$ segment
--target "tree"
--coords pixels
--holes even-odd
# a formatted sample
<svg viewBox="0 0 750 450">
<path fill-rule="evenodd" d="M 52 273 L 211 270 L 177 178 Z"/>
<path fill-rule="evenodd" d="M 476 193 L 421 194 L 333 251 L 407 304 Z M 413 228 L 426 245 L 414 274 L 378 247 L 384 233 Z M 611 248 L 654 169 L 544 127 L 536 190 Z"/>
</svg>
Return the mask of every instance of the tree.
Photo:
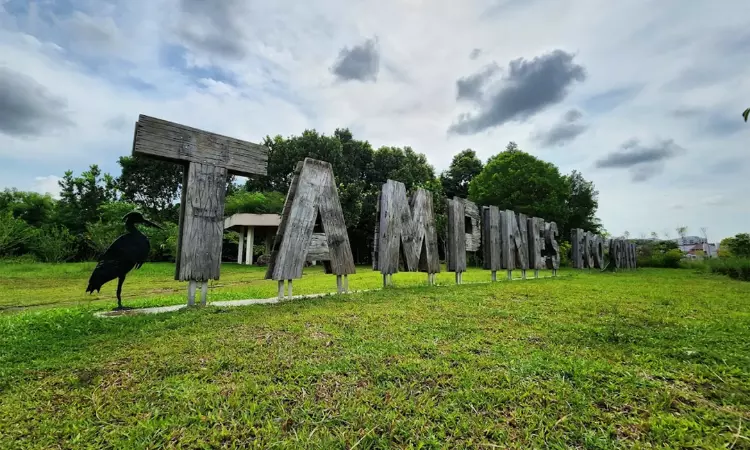
<svg viewBox="0 0 750 450">
<path fill-rule="evenodd" d="M 685 245 L 685 241 L 687 234 L 688 230 L 688 226 L 680 226 L 675 229 L 675 230 L 680 237 L 680 243 L 681 245 Z"/>
<path fill-rule="evenodd" d="M 11 254 L 20 246 L 28 241 L 32 236 L 32 229 L 22 220 L 14 217 L 11 211 L 0 212 L 0 256 L 7 256 Z"/>
<path fill-rule="evenodd" d="M 724 239 L 720 245 L 722 247 L 726 246 L 731 256 L 743 258 L 750 258 L 750 233 L 739 233 L 733 237 Z"/>
<path fill-rule="evenodd" d="M 655 241 L 658 240 L 658 233 L 654 231 L 653 230 L 650 234 L 651 239 Z"/>
<path fill-rule="evenodd" d="M 565 222 L 557 225 L 562 227 L 563 236 L 568 236 L 569 230 L 575 228 L 579 228 L 596 233 L 600 232 L 602 227 L 600 221 L 596 216 L 596 212 L 598 208 L 598 192 L 595 188 L 593 183 L 584 179 L 581 173 L 575 170 L 569 175 L 564 177 L 569 186 L 569 195 L 566 201 L 567 216 Z"/>
<path fill-rule="evenodd" d="M 455 196 L 463 198 L 468 198 L 469 185 L 472 179 L 481 172 L 483 168 L 483 164 L 477 157 L 475 152 L 470 149 L 466 149 L 454 156 L 449 168 L 441 174 L 440 179 L 441 184 L 446 197 L 451 198 Z"/>
<path fill-rule="evenodd" d="M 469 199 L 481 205 L 493 205 L 503 209 L 511 209 L 518 213 L 539 217 L 562 224 L 566 224 L 567 214 L 567 203 L 570 196 L 570 187 L 568 181 L 560 173 L 557 167 L 518 149 L 512 141 L 504 151 L 489 159 L 482 172 L 471 181 L 469 188 Z"/>
<path fill-rule="evenodd" d="M 119 158 L 118 162 L 123 172 L 116 180 L 116 187 L 122 194 L 122 199 L 136 205 L 153 217 L 163 220 L 177 221 L 177 209 L 173 207 L 180 195 L 184 169 L 182 165 L 157 160 L 140 156 L 127 156 Z"/>
<path fill-rule="evenodd" d="M 742 114 L 743 117 L 745 122 L 747 122 L 750 115 L 750 108 L 747 108 Z"/>
<path fill-rule="evenodd" d="M 50 195 L 33 192 L 29 192 L 19 191 L 15 189 L 7 189 L 0 193 L 0 212 L 5 211 L 11 211 L 14 217 L 22 220 L 32 227 L 38 227 L 51 222 L 55 209 L 55 201 Z"/>
<path fill-rule="evenodd" d="M 97 165 L 92 165 L 88 171 L 83 171 L 79 177 L 73 177 L 73 171 L 67 171 L 59 184 L 61 188 L 61 198 L 58 203 L 58 221 L 69 229 L 73 234 L 80 234 L 84 232 L 87 224 L 97 222 L 100 218 L 100 209 L 103 204 L 116 198 L 115 181 L 109 174 L 102 174 Z"/>
</svg>

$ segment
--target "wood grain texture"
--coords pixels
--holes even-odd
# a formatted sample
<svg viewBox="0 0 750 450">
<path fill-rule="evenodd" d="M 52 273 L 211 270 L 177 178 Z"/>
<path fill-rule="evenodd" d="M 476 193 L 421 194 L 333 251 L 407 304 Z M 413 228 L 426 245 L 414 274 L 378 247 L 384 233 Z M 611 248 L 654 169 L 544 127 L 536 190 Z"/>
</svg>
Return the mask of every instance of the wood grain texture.
<svg viewBox="0 0 750 450">
<path fill-rule="evenodd" d="M 576 229 L 571 229 L 571 256 L 572 264 L 573 268 L 580 269 L 584 268 L 584 233 L 582 229 Z"/>
<path fill-rule="evenodd" d="M 604 253 L 604 238 L 600 235 L 593 235 L 592 239 L 593 251 L 593 267 L 597 269 L 603 269 L 605 264 Z"/>
<path fill-rule="evenodd" d="M 381 192 L 378 193 L 378 197 L 376 203 L 376 212 L 375 216 L 376 218 L 374 234 L 372 255 L 372 269 L 376 271 L 380 269 L 380 222 L 382 221 L 381 214 L 381 205 L 380 207 L 382 196 L 382 186 L 381 188 Z"/>
<path fill-rule="evenodd" d="M 457 200 L 446 199 L 447 207 L 447 255 L 447 271 L 459 273 L 466 271 L 467 266 L 466 261 L 466 244 L 465 221 L 465 203 Z"/>
<path fill-rule="evenodd" d="M 439 273 L 440 269 L 435 221 L 431 194 L 423 189 L 418 189 L 407 199 L 405 184 L 388 179 L 382 186 L 378 204 L 379 220 L 376 228 L 377 268 L 385 275 L 399 272 L 399 259 L 403 257 L 404 268 L 408 271 L 421 271 L 429 273 Z"/>
<path fill-rule="evenodd" d="M 588 231 L 584 232 L 584 243 L 583 247 L 584 255 L 584 263 L 585 267 L 590 269 L 594 267 L 594 234 Z"/>
<path fill-rule="evenodd" d="M 464 207 L 465 219 L 464 229 L 466 235 L 465 239 L 466 245 L 466 251 L 474 252 L 481 250 L 482 238 L 481 219 L 479 207 L 474 202 L 458 197 L 454 197 L 453 200 L 463 203 Z M 467 221 L 470 226 L 470 229 L 466 229 Z"/>
<path fill-rule="evenodd" d="M 187 171 L 187 182 L 185 186 L 185 202 L 181 207 L 181 225 L 178 239 L 179 251 L 177 258 L 176 279 L 180 281 L 206 281 L 210 279 L 219 279 L 222 249 L 224 200 L 226 189 L 227 169 L 208 164 L 190 163 Z"/>
<path fill-rule="evenodd" d="M 516 266 L 523 270 L 529 269 L 529 255 L 528 232 L 528 218 L 525 214 L 519 213 L 517 215 L 517 225 L 514 231 L 514 235 L 516 251 Z"/>
<path fill-rule="evenodd" d="M 497 206 L 491 206 L 482 208 L 482 234 L 483 268 L 493 271 L 493 281 L 496 281 L 496 271 L 503 269 L 502 260 L 501 235 L 500 212 Z"/>
<path fill-rule="evenodd" d="M 503 269 L 510 271 L 516 268 L 516 242 L 515 235 L 517 231 L 517 222 L 515 214 L 512 210 L 505 210 L 500 212 L 501 240 L 501 256 Z"/>
<path fill-rule="evenodd" d="M 307 255 L 306 260 L 307 262 L 318 261 L 330 261 L 330 253 L 328 245 L 328 239 L 326 233 L 313 233 Z"/>
<path fill-rule="evenodd" d="M 543 253 L 545 247 L 544 230 L 544 219 L 532 217 L 528 219 L 528 227 L 529 268 L 536 270 L 544 269 Z"/>
<path fill-rule="evenodd" d="M 267 171 L 268 148 L 261 145 L 205 131 L 168 121 L 144 115 L 140 115 L 135 127 L 135 134 L 133 148 L 133 154 L 145 155 L 159 159 L 183 164 L 190 162 L 213 165 L 226 168 L 230 174 L 246 176 L 257 174 L 266 175 Z"/>
<path fill-rule="evenodd" d="M 559 269 L 560 261 L 560 253 L 558 240 L 558 228 L 556 222 L 547 222 L 545 225 L 545 242 L 546 264 L 548 269 L 557 270 Z"/>
<path fill-rule="evenodd" d="M 298 164 L 285 204 L 266 276 L 267 279 L 288 280 L 301 278 L 303 269 L 312 240 L 314 227 L 318 213 L 328 243 L 330 271 L 337 275 L 352 274 L 356 271 L 331 165 L 327 162 L 306 158 L 303 162 Z"/>
<path fill-rule="evenodd" d="M 637 261 L 637 257 L 638 253 L 637 248 L 638 248 L 636 244 L 634 243 L 632 244 L 633 248 L 633 255 L 634 253 L 633 262 L 633 269 L 636 269 L 638 266 Z"/>
</svg>

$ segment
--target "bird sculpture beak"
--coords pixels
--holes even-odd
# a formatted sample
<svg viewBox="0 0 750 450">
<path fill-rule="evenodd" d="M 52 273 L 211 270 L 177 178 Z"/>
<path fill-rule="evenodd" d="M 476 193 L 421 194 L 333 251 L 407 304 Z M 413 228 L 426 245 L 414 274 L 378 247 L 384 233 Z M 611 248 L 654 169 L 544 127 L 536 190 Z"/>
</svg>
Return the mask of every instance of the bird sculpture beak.
<svg viewBox="0 0 750 450">
<path fill-rule="evenodd" d="M 148 226 L 162 230 L 164 228 L 146 219 L 143 219 L 143 224 Z"/>
</svg>

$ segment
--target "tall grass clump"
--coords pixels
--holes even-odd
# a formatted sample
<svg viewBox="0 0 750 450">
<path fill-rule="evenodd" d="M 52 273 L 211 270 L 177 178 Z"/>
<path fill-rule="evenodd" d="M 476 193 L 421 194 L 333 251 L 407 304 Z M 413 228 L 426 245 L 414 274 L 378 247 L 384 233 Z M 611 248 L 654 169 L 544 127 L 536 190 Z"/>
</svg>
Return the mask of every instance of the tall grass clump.
<svg viewBox="0 0 750 450">
<path fill-rule="evenodd" d="M 726 258 L 718 258 L 705 260 L 705 265 L 708 270 L 713 273 L 717 273 L 728 276 L 732 278 L 744 281 L 750 281 L 750 258 L 732 257 Z"/>
</svg>

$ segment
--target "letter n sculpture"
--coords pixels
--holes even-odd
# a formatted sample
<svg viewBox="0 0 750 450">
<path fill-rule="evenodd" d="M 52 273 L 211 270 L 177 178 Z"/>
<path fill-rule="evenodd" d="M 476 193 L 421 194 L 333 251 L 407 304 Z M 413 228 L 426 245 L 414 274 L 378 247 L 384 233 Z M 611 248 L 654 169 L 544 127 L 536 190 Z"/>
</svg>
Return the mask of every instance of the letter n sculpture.
<svg viewBox="0 0 750 450">
<path fill-rule="evenodd" d="M 197 283 L 201 284 L 201 304 L 206 305 L 208 279 L 219 279 L 223 236 L 224 206 L 228 174 L 247 176 L 266 175 L 268 150 L 264 146 L 208 132 L 144 115 L 140 115 L 135 127 L 132 154 L 182 164 L 185 168 L 182 188 L 175 279 L 179 281 L 189 281 L 187 303 L 194 306 Z"/>
<path fill-rule="evenodd" d="M 325 265 L 327 273 L 334 273 L 337 277 L 338 293 L 348 289 L 348 275 L 356 272 L 345 222 L 331 165 L 327 162 L 307 158 L 302 162 L 298 162 L 285 202 L 279 227 L 275 239 L 265 278 L 278 281 L 279 297 L 285 297 L 284 280 L 288 282 L 288 298 L 292 298 L 292 280 L 301 278 L 305 262 L 311 248 L 316 220 L 319 216 L 328 247 L 328 260 Z"/>
</svg>

